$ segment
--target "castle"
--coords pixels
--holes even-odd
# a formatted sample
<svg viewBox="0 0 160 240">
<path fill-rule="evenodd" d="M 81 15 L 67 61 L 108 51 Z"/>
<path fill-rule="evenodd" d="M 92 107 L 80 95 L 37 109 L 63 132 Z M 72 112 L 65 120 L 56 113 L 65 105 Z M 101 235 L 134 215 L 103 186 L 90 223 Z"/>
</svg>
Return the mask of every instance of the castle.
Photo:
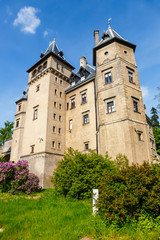
<svg viewBox="0 0 160 240">
<path fill-rule="evenodd" d="M 82 152 L 87 151 L 91 149 L 103 155 L 108 151 L 109 155 L 115 158 L 118 153 L 126 154 L 130 162 L 141 163 L 145 160 L 151 162 L 156 153 L 152 128 L 146 117 L 134 54 L 136 46 L 123 38 L 109 26 L 99 41 L 99 30 L 94 31 L 95 45 L 93 49 L 93 64 L 95 68 L 88 64 L 85 57 L 80 57 L 80 67 L 77 73 L 73 72 L 74 68 L 65 58 L 63 52 L 59 50 L 55 40 L 50 43 L 45 53 L 40 55 L 40 59 L 30 68 L 27 71 L 29 75 L 28 80 L 28 91 L 23 93 L 23 97 L 16 102 L 17 107 L 16 109 L 14 130 L 11 148 L 11 155 L 10 160 L 13 162 L 23 159 L 28 160 L 31 171 L 39 176 L 42 187 L 51 187 L 50 178 L 53 174 L 53 170 L 57 167 L 59 161 L 62 159 L 67 148 L 71 147 Z"/>
</svg>

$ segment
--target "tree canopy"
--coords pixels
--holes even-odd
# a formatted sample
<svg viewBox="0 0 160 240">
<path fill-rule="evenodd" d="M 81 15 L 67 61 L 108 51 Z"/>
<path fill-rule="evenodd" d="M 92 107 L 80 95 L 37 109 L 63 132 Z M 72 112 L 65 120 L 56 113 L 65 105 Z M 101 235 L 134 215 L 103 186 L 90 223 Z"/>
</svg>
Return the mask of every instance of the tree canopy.
<svg viewBox="0 0 160 240">
<path fill-rule="evenodd" d="M 4 145 L 5 140 L 10 139 L 12 137 L 13 131 L 13 127 L 14 123 L 12 122 L 7 121 L 7 122 L 4 123 L 4 128 L 0 128 L 0 146 Z"/>
<path fill-rule="evenodd" d="M 158 127 L 160 126 L 159 122 L 158 118 L 159 119 L 158 113 L 156 108 L 152 107 L 151 112 L 150 110 L 151 115 L 151 119 L 152 125 L 154 128 L 155 126 Z"/>
</svg>

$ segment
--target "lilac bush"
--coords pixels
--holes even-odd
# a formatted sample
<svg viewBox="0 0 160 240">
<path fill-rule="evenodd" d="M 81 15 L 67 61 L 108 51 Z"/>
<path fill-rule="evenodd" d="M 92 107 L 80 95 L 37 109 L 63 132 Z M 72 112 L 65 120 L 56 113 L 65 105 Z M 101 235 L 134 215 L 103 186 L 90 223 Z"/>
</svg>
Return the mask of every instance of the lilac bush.
<svg viewBox="0 0 160 240">
<path fill-rule="evenodd" d="M 5 192 L 8 191 L 13 194 L 15 194 L 19 192 L 23 192 L 29 194 L 33 192 L 37 191 L 40 189 L 39 184 L 39 179 L 35 174 L 31 173 L 29 173 L 29 170 L 28 161 L 22 160 L 23 161 L 19 161 L 15 164 L 10 163 L 12 162 L 2 163 L 0 163 L 0 189 Z"/>
<path fill-rule="evenodd" d="M 8 191 L 10 189 L 11 183 L 11 182 L 14 178 L 14 165 L 10 162 L 0 162 L 0 189 L 3 191 Z"/>
</svg>

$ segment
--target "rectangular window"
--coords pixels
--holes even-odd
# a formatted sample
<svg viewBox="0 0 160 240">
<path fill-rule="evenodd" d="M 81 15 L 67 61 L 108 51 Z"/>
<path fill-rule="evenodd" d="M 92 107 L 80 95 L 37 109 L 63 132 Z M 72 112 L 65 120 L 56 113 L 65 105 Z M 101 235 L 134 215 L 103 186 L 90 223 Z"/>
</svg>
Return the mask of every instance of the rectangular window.
<svg viewBox="0 0 160 240">
<path fill-rule="evenodd" d="M 61 134 L 61 128 L 58 128 L 58 133 Z"/>
<path fill-rule="evenodd" d="M 75 97 L 71 99 L 71 109 L 75 108 Z"/>
<path fill-rule="evenodd" d="M 37 93 L 40 89 L 40 84 L 36 86 L 36 91 Z"/>
<path fill-rule="evenodd" d="M 56 108 L 57 107 L 57 103 L 55 101 L 54 103 L 54 108 Z"/>
<path fill-rule="evenodd" d="M 69 108 L 69 103 L 67 103 L 66 108 L 67 111 Z"/>
<path fill-rule="evenodd" d="M 134 83 L 133 74 L 133 72 L 132 71 L 128 71 L 129 82 L 132 83 Z"/>
<path fill-rule="evenodd" d="M 20 127 L 19 126 L 19 122 L 21 121 L 17 120 L 16 121 L 16 128 Z"/>
<path fill-rule="evenodd" d="M 53 133 L 57 132 L 56 131 L 56 127 L 54 125 L 53 127 Z"/>
<path fill-rule="evenodd" d="M 61 143 L 58 143 L 58 149 L 61 149 Z"/>
<path fill-rule="evenodd" d="M 34 152 L 35 145 L 31 145 L 30 148 L 31 146 L 31 153 L 35 153 Z"/>
<path fill-rule="evenodd" d="M 34 120 L 38 119 L 38 109 L 34 109 L 33 120 Z"/>
<path fill-rule="evenodd" d="M 55 141 L 52 141 L 52 148 L 55 148 Z"/>
<path fill-rule="evenodd" d="M 21 111 L 21 104 L 19 104 L 18 107 L 18 111 Z"/>
<path fill-rule="evenodd" d="M 85 114 L 84 116 L 83 114 L 83 124 L 85 124 L 89 123 L 89 114 Z"/>
<path fill-rule="evenodd" d="M 144 132 L 138 131 L 137 130 L 138 139 L 139 141 L 143 141 L 143 134 L 142 133 Z"/>
<path fill-rule="evenodd" d="M 112 102 L 107 102 L 107 113 L 111 113 L 115 111 L 114 102 L 115 101 L 110 101 Z"/>
<path fill-rule="evenodd" d="M 138 101 L 137 100 L 133 100 L 133 108 L 134 112 L 139 112 L 138 105 Z"/>
<path fill-rule="evenodd" d="M 57 95 L 57 89 L 55 89 L 55 95 Z"/>
<path fill-rule="evenodd" d="M 60 97 L 62 97 L 62 92 L 60 92 Z"/>
<path fill-rule="evenodd" d="M 56 120 L 56 113 L 53 114 L 53 119 Z"/>
<path fill-rule="evenodd" d="M 87 102 L 87 98 L 85 97 L 87 97 L 86 92 L 81 94 L 82 98 L 82 104 L 86 103 Z"/>
<path fill-rule="evenodd" d="M 105 74 L 105 84 L 108 84 L 112 82 L 112 79 L 111 72 L 109 72 Z"/>
<path fill-rule="evenodd" d="M 84 146 L 85 150 L 88 150 L 89 148 L 89 143 L 87 141 L 85 144 L 84 142 Z"/>
<path fill-rule="evenodd" d="M 72 120 L 70 120 L 69 123 L 69 130 L 72 130 Z"/>
</svg>

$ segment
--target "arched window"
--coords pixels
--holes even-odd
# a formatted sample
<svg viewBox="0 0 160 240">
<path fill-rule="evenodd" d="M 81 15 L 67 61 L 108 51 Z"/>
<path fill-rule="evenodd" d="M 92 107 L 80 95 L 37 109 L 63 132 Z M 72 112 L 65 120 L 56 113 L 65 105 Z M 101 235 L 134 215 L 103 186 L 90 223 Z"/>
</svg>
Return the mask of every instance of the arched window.
<svg viewBox="0 0 160 240">
<path fill-rule="evenodd" d="M 37 70 L 34 70 L 32 76 L 32 77 L 36 76 L 37 72 Z"/>
<path fill-rule="evenodd" d="M 43 69 L 47 68 L 47 60 L 43 65 Z"/>
<path fill-rule="evenodd" d="M 38 69 L 38 73 L 40 73 L 42 71 L 42 67 L 41 65 Z"/>
</svg>

